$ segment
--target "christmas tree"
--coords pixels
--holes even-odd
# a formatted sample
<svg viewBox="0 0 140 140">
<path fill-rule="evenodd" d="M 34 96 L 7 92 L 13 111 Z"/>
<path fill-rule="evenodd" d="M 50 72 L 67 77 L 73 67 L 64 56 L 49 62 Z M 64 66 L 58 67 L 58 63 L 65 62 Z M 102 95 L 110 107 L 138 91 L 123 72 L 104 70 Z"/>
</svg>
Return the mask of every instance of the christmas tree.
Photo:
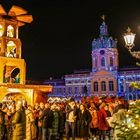
<svg viewBox="0 0 140 140">
<path fill-rule="evenodd" d="M 129 110 L 127 112 L 126 110 L 126 115 L 124 120 L 122 124 L 121 125 L 119 124 L 115 124 L 120 126 L 117 128 L 122 132 L 117 136 L 119 136 L 119 140 L 140 140 L 140 100 L 138 100 L 136 101 L 131 102 L 129 106 Z"/>
</svg>

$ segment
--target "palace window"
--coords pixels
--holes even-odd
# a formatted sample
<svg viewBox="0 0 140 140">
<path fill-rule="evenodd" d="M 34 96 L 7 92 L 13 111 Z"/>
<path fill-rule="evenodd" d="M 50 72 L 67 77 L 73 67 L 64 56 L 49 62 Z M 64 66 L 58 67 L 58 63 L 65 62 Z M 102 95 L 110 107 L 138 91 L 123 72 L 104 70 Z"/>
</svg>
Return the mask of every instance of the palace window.
<svg viewBox="0 0 140 140">
<path fill-rule="evenodd" d="M 114 85 L 113 81 L 109 81 L 109 91 L 114 91 Z"/>
<path fill-rule="evenodd" d="M 72 94 L 72 87 L 69 86 L 68 89 L 68 93 L 71 94 Z"/>
<path fill-rule="evenodd" d="M 106 91 L 106 83 L 107 82 L 103 81 L 101 83 L 101 89 L 102 91 Z"/>
<path fill-rule="evenodd" d="M 94 82 L 94 91 L 98 91 L 98 82 Z"/>
<path fill-rule="evenodd" d="M 110 57 L 110 66 L 113 66 L 113 59 L 114 58 Z"/>
<path fill-rule="evenodd" d="M 75 86 L 75 92 L 76 94 L 80 91 L 79 90 L 78 86 Z"/>
<path fill-rule="evenodd" d="M 82 93 L 84 93 L 84 86 L 82 86 Z"/>
<path fill-rule="evenodd" d="M 129 87 L 128 91 L 129 89 L 129 92 L 132 92 L 132 87 Z"/>
<path fill-rule="evenodd" d="M 88 85 L 88 93 L 90 93 L 90 87 Z"/>
<path fill-rule="evenodd" d="M 105 66 L 105 57 L 102 57 L 101 60 L 101 66 Z"/>
<path fill-rule="evenodd" d="M 97 67 L 97 59 L 95 57 L 95 67 Z"/>
<path fill-rule="evenodd" d="M 73 82 L 69 81 L 68 80 L 68 84 L 71 84 Z"/>
<path fill-rule="evenodd" d="M 62 93 L 62 88 L 58 88 L 58 93 Z"/>
<path fill-rule="evenodd" d="M 14 27 L 10 25 L 7 27 L 7 36 L 10 37 L 14 37 Z"/>
<path fill-rule="evenodd" d="M 124 86 L 122 85 L 120 85 L 120 91 L 123 92 L 124 92 Z"/>
</svg>

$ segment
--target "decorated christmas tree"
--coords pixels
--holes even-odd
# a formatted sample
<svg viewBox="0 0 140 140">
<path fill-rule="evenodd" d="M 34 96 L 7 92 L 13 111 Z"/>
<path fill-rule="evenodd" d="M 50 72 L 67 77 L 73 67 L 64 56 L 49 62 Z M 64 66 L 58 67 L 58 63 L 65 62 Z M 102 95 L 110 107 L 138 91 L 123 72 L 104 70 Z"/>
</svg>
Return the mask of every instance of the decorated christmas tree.
<svg viewBox="0 0 140 140">
<path fill-rule="evenodd" d="M 122 132 L 118 135 L 120 140 L 140 140 L 140 100 L 135 101 L 131 102 L 129 106 L 129 110 L 127 111 L 126 112 L 126 116 L 123 123 L 121 125 L 119 124 L 115 124 L 120 126 L 117 128 L 121 130 L 119 131 Z"/>
</svg>

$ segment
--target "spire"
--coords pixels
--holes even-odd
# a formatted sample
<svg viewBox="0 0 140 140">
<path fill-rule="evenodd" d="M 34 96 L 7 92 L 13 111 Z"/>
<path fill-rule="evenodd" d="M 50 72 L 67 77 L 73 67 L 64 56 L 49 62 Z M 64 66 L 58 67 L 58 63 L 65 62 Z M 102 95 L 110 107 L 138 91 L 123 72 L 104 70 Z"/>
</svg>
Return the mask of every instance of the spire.
<svg viewBox="0 0 140 140">
<path fill-rule="evenodd" d="M 100 26 L 100 35 L 103 36 L 108 35 L 108 30 L 107 26 L 105 22 L 105 15 L 102 15 L 101 18 L 103 21 L 101 25 Z"/>
<path fill-rule="evenodd" d="M 92 49 L 95 50 L 93 49 L 108 48 L 116 48 L 117 46 L 117 41 L 113 39 L 113 38 L 108 35 L 108 28 L 105 22 L 105 15 L 102 15 L 101 18 L 103 21 L 101 25 L 100 26 L 100 34 L 99 38 L 95 39 L 93 39 L 92 44 Z"/>
</svg>

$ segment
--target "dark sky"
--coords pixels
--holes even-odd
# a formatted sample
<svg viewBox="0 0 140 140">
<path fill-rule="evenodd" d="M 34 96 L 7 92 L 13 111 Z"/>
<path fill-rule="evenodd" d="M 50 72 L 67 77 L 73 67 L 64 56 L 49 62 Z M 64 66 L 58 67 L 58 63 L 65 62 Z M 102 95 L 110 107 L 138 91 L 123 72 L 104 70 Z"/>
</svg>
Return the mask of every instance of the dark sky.
<svg viewBox="0 0 140 140">
<path fill-rule="evenodd" d="M 118 42 L 119 58 L 119 66 L 126 66 L 135 65 L 136 61 L 140 61 L 132 58 L 128 52 L 124 47 L 123 34 L 128 26 L 137 34 L 135 42 L 136 47 L 137 51 L 140 47 L 140 31 L 138 27 L 140 26 L 140 4 L 139 0 L 135 0 L 128 2 L 128 0 L 84 0 L 84 2 L 81 0 L 0 0 L 0 2 L 7 11 L 11 8 L 12 5 L 16 5 L 21 7 L 28 11 L 28 13 L 33 15 L 34 20 L 31 24 L 27 24 L 19 29 L 19 37 L 22 42 L 22 58 L 24 58 L 26 62 L 27 68 L 27 79 L 35 79 L 37 80 L 46 79 L 50 77 L 59 78 L 67 74 L 71 74 L 74 69 L 91 69 L 91 49 L 92 51 L 91 43 L 93 39 L 98 37 L 99 33 L 99 27 L 102 22 L 100 18 L 101 14 L 106 14 L 106 22 L 108 26 L 109 33 L 113 38 L 117 38 Z"/>
</svg>

